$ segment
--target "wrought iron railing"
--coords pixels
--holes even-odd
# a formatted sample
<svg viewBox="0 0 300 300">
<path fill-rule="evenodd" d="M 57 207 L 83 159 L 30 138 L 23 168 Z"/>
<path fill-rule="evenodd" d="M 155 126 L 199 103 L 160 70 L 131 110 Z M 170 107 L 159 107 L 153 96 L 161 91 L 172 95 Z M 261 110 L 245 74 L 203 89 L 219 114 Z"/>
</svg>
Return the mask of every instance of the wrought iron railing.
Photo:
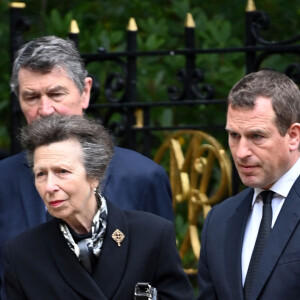
<svg viewBox="0 0 300 300">
<path fill-rule="evenodd" d="M 99 80 L 94 76 L 92 94 L 88 112 L 101 120 L 104 125 L 112 130 L 116 136 L 122 137 L 122 145 L 129 148 L 135 149 L 142 144 L 140 151 L 149 157 L 152 144 L 152 132 L 157 131 L 187 129 L 197 129 L 211 132 L 215 130 L 224 129 L 224 124 L 186 124 L 178 126 L 162 126 L 152 125 L 151 118 L 151 111 L 156 108 L 167 108 L 192 109 L 201 105 L 217 107 L 222 106 L 225 114 L 226 108 L 226 99 L 214 99 L 215 91 L 213 86 L 206 83 L 203 70 L 199 69 L 196 64 L 196 58 L 200 55 L 241 53 L 245 55 L 245 67 L 246 73 L 252 72 L 261 68 L 263 62 L 269 57 L 275 54 L 294 54 L 296 58 L 286 66 L 285 73 L 298 84 L 300 83 L 300 66 L 299 62 L 300 48 L 300 34 L 287 40 L 281 41 L 269 41 L 263 38 L 261 32 L 269 28 L 269 17 L 265 12 L 257 11 L 253 0 L 248 0 L 245 16 L 245 41 L 243 46 L 236 47 L 201 49 L 195 47 L 195 26 L 192 15 L 187 14 L 184 37 L 185 43 L 185 49 L 173 49 L 150 51 L 138 51 L 137 46 L 137 27 L 134 19 L 130 19 L 127 30 L 127 44 L 126 51 L 118 52 L 108 52 L 100 46 L 95 53 L 81 53 L 87 66 L 93 63 L 112 62 L 118 66 L 118 71 L 109 72 L 105 77 L 103 86 L 104 98 L 99 101 L 100 87 Z M 169 86 L 166 94 L 168 98 L 162 101 L 141 102 L 137 94 L 137 60 L 143 57 L 164 57 L 166 56 L 177 57 L 182 55 L 185 59 L 185 64 L 176 74 L 178 85 Z M 25 4 L 19 3 L 11 3 L 10 14 L 10 51 L 12 60 L 16 51 L 24 42 L 23 36 L 29 25 L 28 19 L 23 16 Z M 20 146 L 16 138 L 18 129 L 21 125 L 22 116 L 17 99 L 12 94 L 11 99 L 11 154 L 20 151 Z M 78 45 L 80 38 L 79 32 L 73 20 L 69 37 Z M 239 181 L 236 171 L 233 170 L 232 190 L 235 194 L 239 188 Z M 120 118 L 116 121 L 113 117 L 116 113 Z M 142 139 L 137 141 L 138 134 L 142 134 Z"/>
</svg>

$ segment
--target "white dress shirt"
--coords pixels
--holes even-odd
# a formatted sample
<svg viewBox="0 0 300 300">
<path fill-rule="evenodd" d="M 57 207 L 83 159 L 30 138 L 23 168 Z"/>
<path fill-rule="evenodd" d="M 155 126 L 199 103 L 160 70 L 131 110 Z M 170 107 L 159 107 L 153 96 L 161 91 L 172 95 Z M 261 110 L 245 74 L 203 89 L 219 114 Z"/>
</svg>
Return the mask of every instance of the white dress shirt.
<svg viewBox="0 0 300 300">
<path fill-rule="evenodd" d="M 262 209 L 263 205 L 262 198 L 260 194 L 263 190 L 259 188 L 255 188 L 252 203 L 252 207 L 247 223 L 245 231 L 242 252 L 241 256 L 242 276 L 242 281 L 243 285 L 244 285 L 247 272 L 257 236 L 262 216 Z M 270 189 L 274 192 L 272 203 L 272 229 L 274 225 L 286 198 L 292 186 L 300 174 L 300 157 L 289 171 L 284 174 Z"/>
</svg>

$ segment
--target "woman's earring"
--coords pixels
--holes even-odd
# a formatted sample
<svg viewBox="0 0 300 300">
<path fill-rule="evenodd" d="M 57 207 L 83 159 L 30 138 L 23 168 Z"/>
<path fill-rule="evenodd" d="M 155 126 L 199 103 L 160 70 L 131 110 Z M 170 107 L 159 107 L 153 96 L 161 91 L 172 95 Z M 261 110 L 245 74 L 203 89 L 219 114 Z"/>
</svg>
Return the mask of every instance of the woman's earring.
<svg viewBox="0 0 300 300">
<path fill-rule="evenodd" d="M 94 190 L 94 191 L 95 196 L 98 192 L 98 190 L 96 186 L 93 190 Z"/>
</svg>

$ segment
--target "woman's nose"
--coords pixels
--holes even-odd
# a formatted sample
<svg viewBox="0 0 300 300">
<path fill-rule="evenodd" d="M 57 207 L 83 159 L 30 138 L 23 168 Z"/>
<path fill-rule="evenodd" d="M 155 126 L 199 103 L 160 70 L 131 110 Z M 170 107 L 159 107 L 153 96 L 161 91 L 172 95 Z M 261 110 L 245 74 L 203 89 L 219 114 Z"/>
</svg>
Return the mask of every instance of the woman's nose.
<svg viewBox="0 0 300 300">
<path fill-rule="evenodd" d="M 55 176 L 51 174 L 48 174 L 46 182 L 46 190 L 48 193 L 52 193 L 58 190 L 58 186 L 56 180 L 55 181 Z"/>
</svg>

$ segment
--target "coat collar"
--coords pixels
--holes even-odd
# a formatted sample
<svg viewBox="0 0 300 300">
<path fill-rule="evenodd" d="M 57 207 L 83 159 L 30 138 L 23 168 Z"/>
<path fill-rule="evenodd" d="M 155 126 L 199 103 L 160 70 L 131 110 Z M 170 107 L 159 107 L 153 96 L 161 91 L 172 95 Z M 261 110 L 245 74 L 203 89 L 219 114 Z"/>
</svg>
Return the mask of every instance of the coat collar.
<svg viewBox="0 0 300 300">
<path fill-rule="evenodd" d="M 128 253 L 129 245 L 129 233 L 127 221 L 124 212 L 117 208 L 107 201 L 108 209 L 108 220 L 106 234 L 103 244 L 103 246 L 93 277 L 94 279 L 107 297 L 111 299 L 113 295 L 118 288 L 126 270 L 126 265 Z M 119 246 L 117 242 L 112 238 L 112 234 L 118 229 L 125 235 L 125 237 Z"/>
<path fill-rule="evenodd" d="M 53 261 L 68 284 L 81 295 L 85 298 L 99 300 L 110 299 L 118 288 L 124 274 L 129 243 L 128 227 L 125 215 L 122 211 L 111 205 L 107 200 L 108 210 L 108 214 L 107 227 L 103 245 L 98 262 L 92 275 L 88 274 L 84 269 L 74 254 L 69 249 L 59 229 L 59 225 L 57 220 L 52 221 L 51 223 L 53 234 L 52 236 L 55 243 L 51 240 L 49 245 Z M 125 236 L 120 246 L 112 239 L 111 234 L 117 229 L 121 230 Z"/>
</svg>

